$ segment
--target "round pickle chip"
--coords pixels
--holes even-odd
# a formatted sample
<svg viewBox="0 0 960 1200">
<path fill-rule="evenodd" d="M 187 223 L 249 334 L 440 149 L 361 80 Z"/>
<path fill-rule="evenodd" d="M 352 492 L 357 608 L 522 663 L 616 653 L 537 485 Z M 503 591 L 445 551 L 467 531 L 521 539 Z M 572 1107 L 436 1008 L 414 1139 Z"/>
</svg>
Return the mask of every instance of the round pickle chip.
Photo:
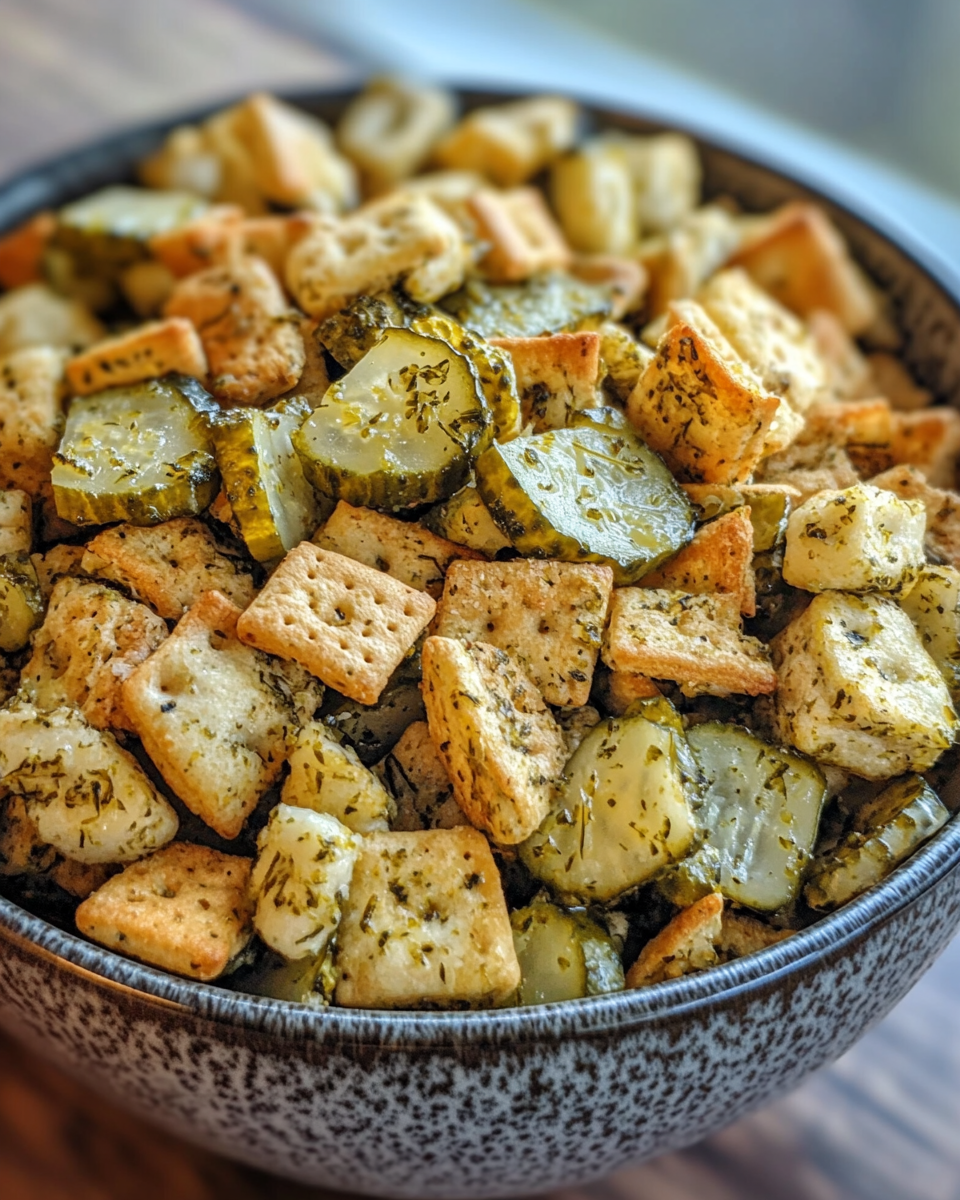
<svg viewBox="0 0 960 1200">
<path fill-rule="evenodd" d="M 475 456 L 489 444 L 495 428 L 473 365 L 443 340 L 404 329 L 388 329 L 381 339 L 347 374 L 330 386 L 322 401 L 293 436 L 293 444 L 313 485 L 323 494 L 360 506 L 389 510 L 446 499 L 467 482 Z"/>
<path fill-rule="evenodd" d="M 616 585 L 632 584 L 690 542 L 694 531 L 694 515 L 689 501 L 661 459 L 632 432 L 587 426 L 548 432 L 491 446 L 476 462 L 477 487 L 495 522 L 521 554 L 573 562 L 590 561 L 611 565 Z"/>
</svg>

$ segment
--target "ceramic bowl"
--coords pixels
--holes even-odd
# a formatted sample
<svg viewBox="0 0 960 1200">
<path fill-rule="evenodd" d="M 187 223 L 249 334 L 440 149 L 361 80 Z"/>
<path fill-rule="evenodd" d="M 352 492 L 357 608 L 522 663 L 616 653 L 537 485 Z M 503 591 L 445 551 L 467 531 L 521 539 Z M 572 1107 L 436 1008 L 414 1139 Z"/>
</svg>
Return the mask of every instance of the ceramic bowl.
<svg viewBox="0 0 960 1200">
<path fill-rule="evenodd" d="M 402 1197 L 481 1197 L 527 1193 L 589 1181 L 626 1164 L 694 1142 L 798 1084 L 808 1073 L 838 1057 L 901 999 L 946 945 L 960 923 L 960 823 L 954 821 L 879 887 L 786 942 L 720 968 L 643 990 L 540 1007 L 489 1012 L 423 1013 L 314 1010 L 191 982 L 125 960 L 0 899 L 0 1021 L 6 1029 L 107 1097 L 193 1142 L 282 1176 L 354 1192 Z M 889 296 L 905 337 L 905 356 L 920 380 L 946 400 L 960 400 L 960 289 L 945 267 L 822 196 L 863 263 Z M 158 127 L 117 137 L 29 172 L 0 189 L 0 228 L 131 173 L 132 164 L 157 144 L 165 129 Z M 708 193 L 729 193 L 753 210 L 808 192 L 796 181 L 717 145 L 702 144 Z M 325 118 L 335 118 L 346 97 L 326 95 L 295 98 Z M 623 114 L 593 112 L 602 123 L 640 131 L 652 126 Z M 467 95 L 468 104 L 495 97 Z"/>
</svg>

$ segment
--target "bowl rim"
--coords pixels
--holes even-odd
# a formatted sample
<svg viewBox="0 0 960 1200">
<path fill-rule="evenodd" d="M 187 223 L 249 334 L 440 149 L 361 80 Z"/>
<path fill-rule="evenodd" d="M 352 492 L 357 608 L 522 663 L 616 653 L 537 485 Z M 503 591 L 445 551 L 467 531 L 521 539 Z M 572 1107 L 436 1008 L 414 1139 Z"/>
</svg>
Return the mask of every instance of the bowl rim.
<svg viewBox="0 0 960 1200">
<path fill-rule="evenodd" d="M 538 1006 L 498 1009 L 426 1012 L 313 1007 L 230 991 L 225 987 L 182 978 L 113 953 L 56 926 L 0 895 L 0 940 L 95 986 L 145 1005 L 265 1034 L 282 1043 L 458 1050 L 462 1047 L 567 1041 L 673 1021 L 692 1013 L 736 1005 L 744 995 L 765 993 L 799 979 L 827 959 L 840 957 L 849 946 L 870 936 L 941 883 L 960 863 L 960 820 L 952 820 L 878 886 L 776 945 L 706 971 L 650 987 Z M 936 252 L 893 219 L 875 213 L 803 165 L 784 164 L 782 155 L 699 131 L 689 123 L 666 124 L 626 105 L 618 110 L 586 98 L 580 101 L 588 115 L 602 121 L 637 121 L 653 129 L 674 129 L 688 133 L 704 146 L 758 167 L 811 194 L 883 238 L 937 285 L 960 317 L 960 275 Z M 30 199 L 41 193 L 70 193 L 70 180 L 87 172 L 91 160 L 127 164 L 137 142 L 159 137 L 177 125 L 201 119 L 225 106 L 219 103 L 125 129 L 30 165 L 0 183 L 0 215 L 5 202 L 23 210 L 13 223 L 40 207 Z M 312 88 L 278 93 L 282 99 L 307 108 L 342 104 L 361 90 L 359 86 L 333 89 Z M 533 93 L 501 88 L 452 87 L 468 105 L 514 99 Z"/>
</svg>

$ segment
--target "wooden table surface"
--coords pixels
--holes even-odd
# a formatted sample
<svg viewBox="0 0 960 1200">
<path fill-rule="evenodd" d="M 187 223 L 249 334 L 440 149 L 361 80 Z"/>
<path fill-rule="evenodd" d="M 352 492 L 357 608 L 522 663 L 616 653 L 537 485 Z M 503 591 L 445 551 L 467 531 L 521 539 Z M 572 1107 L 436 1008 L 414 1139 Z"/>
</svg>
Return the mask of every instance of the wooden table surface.
<svg viewBox="0 0 960 1200">
<path fill-rule="evenodd" d="M 693 1148 L 626 1171 L 587 1189 L 556 1193 L 557 1200 L 960 1200 L 960 945 L 957 941 L 902 1004 L 838 1063 L 815 1076 L 796 1092 Z M 111 129 L 253 88 L 336 84 L 352 78 L 356 69 L 337 54 L 306 44 L 219 0 L 0 0 L 0 179 L 28 163 Z M 86 1092 L 85 1088 L 0 1035 L 0 1200 L 256 1200 L 329 1196 L 246 1170 L 170 1138 Z"/>
</svg>

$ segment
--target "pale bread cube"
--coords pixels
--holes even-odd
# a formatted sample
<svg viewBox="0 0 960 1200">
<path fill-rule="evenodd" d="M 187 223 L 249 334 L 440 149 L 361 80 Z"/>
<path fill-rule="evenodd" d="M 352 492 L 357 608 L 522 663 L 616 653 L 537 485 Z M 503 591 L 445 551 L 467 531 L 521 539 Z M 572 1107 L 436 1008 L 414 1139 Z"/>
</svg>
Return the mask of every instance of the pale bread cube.
<svg viewBox="0 0 960 1200">
<path fill-rule="evenodd" d="M 229 855 L 202 846 L 178 842 L 130 866 L 103 885 L 78 908 L 75 918 L 81 934 L 119 953 L 189 978 L 207 981 L 218 978 L 247 945 L 253 933 L 251 901 L 248 896 L 251 860 Z"/>
<path fill-rule="evenodd" d="M 557 160 L 551 170 L 550 196 L 564 233 L 571 246 L 579 252 L 625 254 L 634 249 L 639 230 L 633 177 L 627 155 L 616 139 L 604 138 L 589 141 L 577 150 Z"/>
<path fill-rule="evenodd" d="M 465 205 L 476 229 L 481 245 L 488 247 L 479 264 L 488 280 L 502 283 L 519 282 L 538 272 L 566 268 L 571 260 L 571 251 L 552 215 L 541 192 L 537 188 L 529 187 L 501 191 L 485 188 L 471 194 Z"/>
<path fill-rule="evenodd" d="M 739 245 L 743 235 L 740 221 L 721 206 L 711 204 L 689 213 L 675 226 L 664 233 L 645 239 L 638 246 L 638 257 L 649 277 L 646 308 L 650 317 L 659 317 L 674 301 L 693 297 L 704 281 L 724 264 L 733 250 Z"/>
<path fill-rule="evenodd" d="M 177 279 L 202 271 L 225 260 L 237 245 L 241 245 L 244 211 L 238 205 L 212 205 L 191 220 L 153 235 L 148 241 L 149 253 Z"/>
<path fill-rule="evenodd" d="M 517 656 L 545 700 L 550 704 L 576 706 L 586 704 L 600 647 L 613 583 L 612 571 L 604 565 L 530 560 L 492 563 L 463 561 L 451 563 L 433 631 L 443 637 L 485 642 Z"/>
<path fill-rule="evenodd" d="M 919 500 L 925 508 L 925 543 L 928 550 L 934 557 L 960 569 L 960 496 L 955 492 L 932 487 L 928 484 L 924 475 L 918 468 L 898 465 L 870 479 L 871 486 L 885 489 L 907 500 Z"/>
<path fill-rule="evenodd" d="M 960 571 L 951 566 L 930 565 L 922 567 L 914 585 L 907 594 L 899 598 L 900 605 L 914 623 L 924 647 L 940 670 L 952 695 L 957 696 L 960 691 Z"/>
<path fill-rule="evenodd" d="M 506 999 L 520 983 L 520 972 L 498 870 L 484 836 L 472 828 L 374 834 L 365 838 L 357 861 L 338 936 L 336 1002 L 342 1006 L 375 1009 L 493 1005 Z"/>
<path fill-rule="evenodd" d="M 0 789 L 21 795 L 41 840 L 69 858 L 87 864 L 129 862 L 170 842 L 178 831 L 178 818 L 169 803 L 160 795 L 134 758 L 119 746 L 112 734 L 93 729 L 76 710 L 63 708 L 47 714 L 28 703 L 19 702 L 0 710 Z"/>
<path fill-rule="evenodd" d="M 388 755 L 376 768 L 396 798 L 397 814 L 390 826 L 397 831 L 412 831 L 435 828 L 453 828 L 470 823 L 456 801 L 446 767 L 433 741 L 426 721 L 417 721 L 409 725 Z"/>
<path fill-rule="evenodd" d="M 574 255 L 568 269 L 570 273 L 585 282 L 598 284 L 605 287 L 610 295 L 610 319 L 618 321 L 638 311 L 643 303 L 649 280 L 647 271 L 636 257 L 606 254 Z"/>
<path fill-rule="evenodd" d="M 753 564 L 753 530 L 749 507 L 743 506 L 720 516 L 704 525 L 698 530 L 692 541 L 665 564 L 642 578 L 639 586 L 682 591 L 691 594 L 731 594 L 737 598 L 740 614 L 752 617 L 756 611 L 756 591 Z"/>
<path fill-rule="evenodd" d="M 854 399 L 884 394 L 884 389 L 875 378 L 870 362 L 833 312 L 822 309 L 816 309 L 807 315 L 807 325 L 826 370 L 830 390 L 838 399 Z"/>
<path fill-rule="evenodd" d="M 123 524 L 104 529 L 89 542 L 81 565 L 85 573 L 119 583 L 164 618 L 177 619 L 207 591 L 216 589 L 241 608 L 250 603 L 257 592 L 246 563 L 222 544 L 201 520 L 184 516 L 148 528 Z"/>
<path fill-rule="evenodd" d="M 80 300 L 62 296 L 45 283 L 31 283 L 0 296 L 0 358 L 32 347 L 55 347 L 67 352 L 79 350 L 104 338 L 106 329 Z"/>
<path fill-rule="evenodd" d="M 188 191 L 207 198 L 215 198 L 221 185 L 223 172 L 214 147 L 205 136 L 203 130 L 195 126 L 182 125 L 173 129 L 167 136 L 160 149 L 139 164 L 138 173 L 140 181 L 147 187 L 163 190 L 177 190 Z"/>
<path fill-rule="evenodd" d="M 422 650 L 424 703 L 430 732 L 452 783 L 458 804 L 472 824 L 487 831 L 498 843 L 516 845 L 535 831 L 547 815 L 567 755 L 561 731 L 539 692 L 527 676 L 519 659 L 482 641 L 468 644 L 449 637 L 427 637 Z"/>
<path fill-rule="evenodd" d="M 711 893 L 675 916 L 662 931 L 643 948 L 640 955 L 626 974 L 625 985 L 628 989 L 649 986 L 714 966 L 718 963 L 717 947 L 721 940 L 724 904 L 723 897 L 717 893 Z"/>
<path fill-rule="evenodd" d="M 32 507 L 30 497 L 23 491 L 16 488 L 0 492 L 0 555 L 29 553 L 32 547 Z"/>
<path fill-rule="evenodd" d="M 771 649 L 777 671 L 776 720 L 780 738 L 823 763 L 849 770 L 868 779 L 886 779 L 910 771 L 922 772 L 932 766 L 955 739 L 958 723 L 945 682 L 906 613 L 892 600 L 877 595 L 855 596 L 835 591 L 819 593 L 805 611 L 772 640 Z"/>
<path fill-rule="evenodd" d="M 340 922 L 342 905 L 347 893 L 362 841 L 330 814 L 281 803 L 272 811 L 268 823 L 258 836 L 258 856 L 251 879 L 251 892 L 256 898 L 255 928 L 263 941 L 287 960 L 323 956 Z"/>
<path fill-rule="evenodd" d="M 68 385 L 73 395 L 87 395 L 109 387 L 125 385 L 159 377 L 174 372 L 202 379 L 207 375 L 207 363 L 201 342 L 191 322 L 182 317 L 169 317 L 163 320 L 152 321 L 98 342 L 67 362 L 65 372 Z"/>
<path fill-rule="evenodd" d="M 85 573 L 81 566 L 86 550 L 84 546 L 61 543 L 54 546 L 42 553 L 31 554 L 31 561 L 36 572 L 42 600 L 44 604 L 48 603 L 56 581 L 63 576 L 83 577 Z"/>
<path fill-rule="evenodd" d="M 43 346 L 17 351 L 0 359 L 0 487 L 21 489 L 34 498 L 44 483 L 49 483 L 53 457 L 64 425 L 64 416 L 62 408 L 64 352 Z"/>
<path fill-rule="evenodd" d="M 354 832 L 362 834 L 388 829 L 392 806 L 391 797 L 377 777 L 361 763 L 352 747 L 342 742 L 334 730 L 320 722 L 311 721 L 301 729 L 289 760 L 289 773 L 283 785 L 282 798 L 284 804 L 330 815 Z"/>
<path fill-rule="evenodd" d="M 691 138 L 677 133 L 667 133 L 651 136 L 626 136 L 616 133 L 609 137 L 625 155 L 632 178 L 638 224 L 643 232 L 664 232 L 676 226 L 695 209 L 700 197 L 702 171 L 698 149 Z"/>
<path fill-rule="evenodd" d="M 31 655 L 21 674 L 21 693 L 41 710 L 48 711 L 64 706 L 75 706 L 95 729 L 133 730 L 123 705 L 122 685 L 138 666 L 158 648 L 168 635 L 166 623 L 145 606 L 99 583 L 64 576 L 54 584 L 44 622 L 33 636 Z"/>
<path fill-rule="evenodd" d="M 821 492 L 807 500 L 788 517 L 782 576 L 789 585 L 813 592 L 839 590 L 855 593 L 908 591 L 925 561 L 924 542 L 926 514 L 919 500 L 905 500 L 888 491 L 865 483 L 842 490 Z"/>
<path fill-rule="evenodd" d="M 531 425 L 535 433 L 566 427 L 571 412 L 596 406 L 600 369 L 601 335 L 595 331 L 581 331 L 572 333 L 557 333 L 547 336 L 515 338 L 490 338 L 491 343 L 506 351 L 514 366 L 524 425 Z"/>
<path fill-rule="evenodd" d="M 274 782 L 293 747 L 300 724 L 312 717 L 321 697 L 317 684 L 295 669 L 239 641 L 235 632 L 240 611 L 220 592 L 204 592 L 162 646 L 125 681 L 122 696 L 129 721 L 164 779 L 187 807 L 224 838 L 235 839 L 263 793 Z"/>
</svg>

